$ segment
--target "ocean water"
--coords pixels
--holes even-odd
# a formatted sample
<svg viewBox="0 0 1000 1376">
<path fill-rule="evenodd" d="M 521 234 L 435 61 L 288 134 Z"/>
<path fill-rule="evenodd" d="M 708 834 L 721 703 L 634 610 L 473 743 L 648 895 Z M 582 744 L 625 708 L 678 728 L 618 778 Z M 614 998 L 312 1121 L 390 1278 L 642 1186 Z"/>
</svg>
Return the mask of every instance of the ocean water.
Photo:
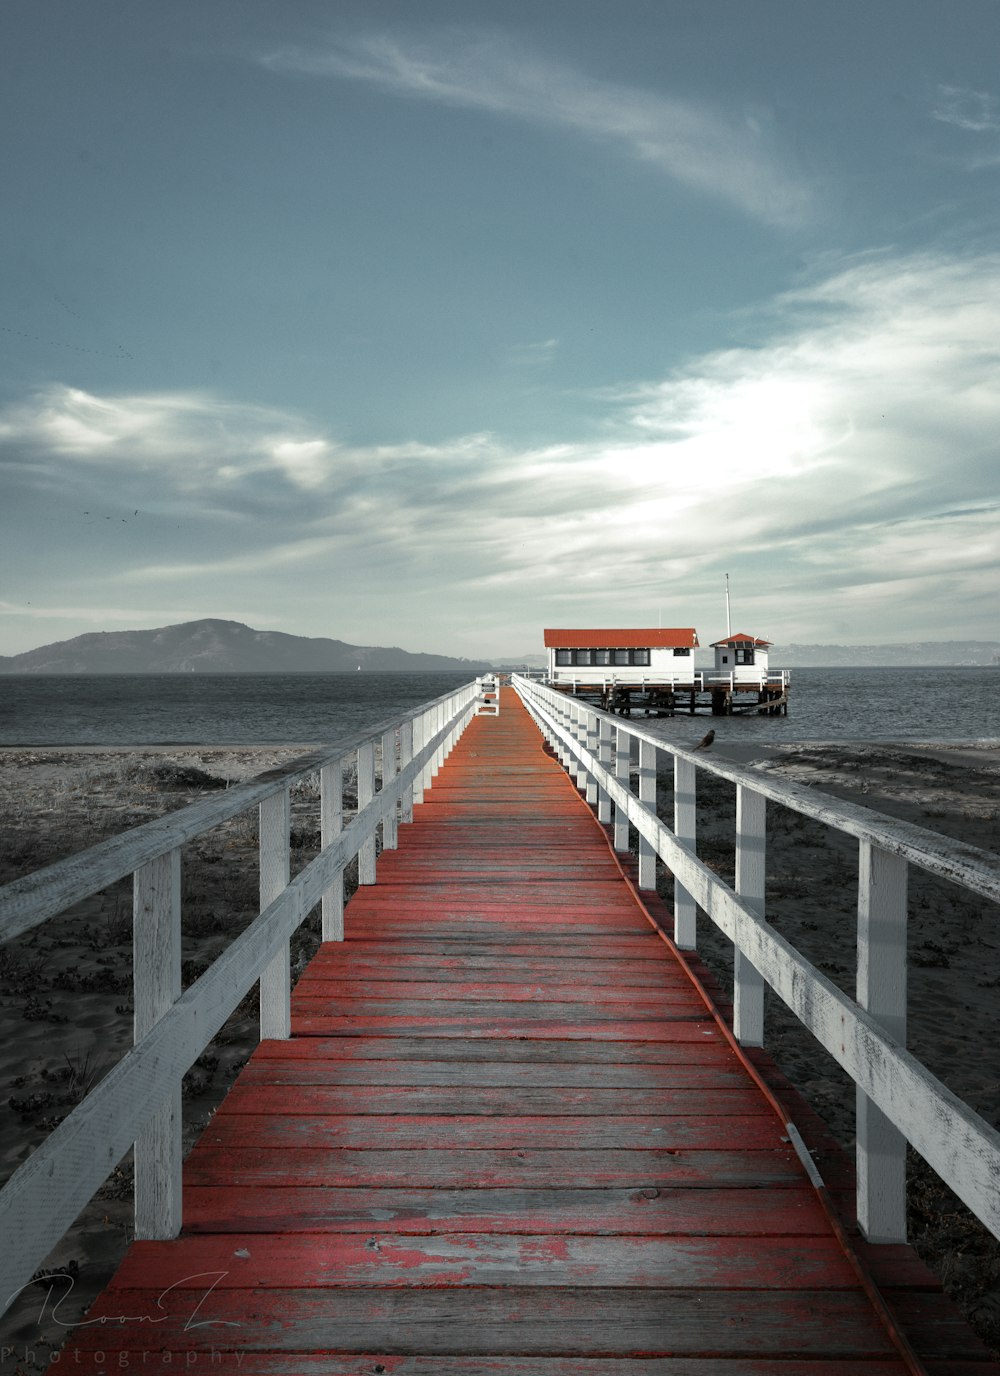
<svg viewBox="0 0 1000 1376">
<path fill-rule="evenodd" d="M 467 679 L 464 673 L 351 673 L 312 674 L 0 676 L 0 745 L 90 745 L 319 743 L 358 731 L 455 688 Z M 686 740 L 713 725 L 720 740 L 751 744 L 777 744 L 816 740 L 979 741 L 1000 738 L 1000 668 L 959 667 L 926 669 L 794 669 L 787 717 L 692 718 L 683 712 L 673 719 L 649 718 L 648 725 L 669 739 Z M 633 718 L 634 724 L 647 724 L 640 711 Z"/>
</svg>

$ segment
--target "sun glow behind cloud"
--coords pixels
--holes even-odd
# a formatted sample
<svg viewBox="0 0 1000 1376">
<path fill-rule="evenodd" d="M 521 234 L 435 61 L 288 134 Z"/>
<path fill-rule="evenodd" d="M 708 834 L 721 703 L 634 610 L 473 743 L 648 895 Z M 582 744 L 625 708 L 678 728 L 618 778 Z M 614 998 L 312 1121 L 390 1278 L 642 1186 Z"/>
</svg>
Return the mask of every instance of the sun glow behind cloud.
<svg viewBox="0 0 1000 1376">
<path fill-rule="evenodd" d="M 1000 406 L 1000 259 L 863 258 L 770 304 L 768 335 L 758 346 L 709 352 L 669 376 L 608 395 L 602 428 L 557 446 L 521 448 L 494 434 L 465 435 L 440 444 L 349 446 L 304 418 L 194 392 L 100 397 L 56 385 L 0 414 L 0 450 L 11 468 L 8 485 L 30 490 L 39 478 L 86 494 L 91 509 L 103 500 L 184 514 L 186 543 L 130 546 L 79 579 L 104 604 L 110 587 L 136 586 L 164 605 L 268 604 L 261 591 L 278 571 L 300 578 L 295 599 L 313 608 L 338 598 L 337 633 L 361 639 L 371 616 L 399 642 L 449 644 L 447 626 L 469 621 L 468 653 L 490 652 L 490 625 L 523 625 L 522 651 L 554 606 L 565 616 L 641 619 L 666 601 L 697 623 L 708 582 L 742 565 L 758 631 L 786 639 L 948 636 L 960 607 L 967 633 L 990 617 L 1000 545 L 996 480 Z M 420 628 L 392 616 L 401 588 L 422 607 Z M 900 624 L 896 603 L 904 586 L 927 623 Z"/>
</svg>

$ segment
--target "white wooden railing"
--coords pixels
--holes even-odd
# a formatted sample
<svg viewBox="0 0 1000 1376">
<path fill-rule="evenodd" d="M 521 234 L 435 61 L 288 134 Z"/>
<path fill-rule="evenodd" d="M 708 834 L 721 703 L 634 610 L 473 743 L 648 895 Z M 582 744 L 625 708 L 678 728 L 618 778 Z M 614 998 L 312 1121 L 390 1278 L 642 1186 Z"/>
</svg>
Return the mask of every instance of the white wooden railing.
<svg viewBox="0 0 1000 1376">
<path fill-rule="evenodd" d="M 766 981 L 855 1082 L 857 1101 L 856 1148 L 858 1221 L 870 1242 L 905 1241 L 905 1154 L 908 1141 L 994 1234 L 1000 1238 L 1000 1135 L 906 1050 L 906 961 L 907 877 L 910 864 L 1000 902 L 1000 863 L 997 856 L 809 789 L 681 748 L 537 682 L 515 675 L 512 682 L 545 736 L 603 822 L 613 825 L 615 849 L 628 850 L 630 826 L 638 835 L 639 889 L 655 889 L 657 856 L 674 876 L 674 942 L 680 949 L 695 950 L 697 911 L 702 910 L 734 943 L 734 1032 L 743 1045 L 764 1045 L 764 985 Z M 853 999 L 822 974 L 764 918 L 766 803 L 769 799 L 859 840 L 856 994 Z M 736 888 L 731 888 L 696 856 L 696 772 L 699 767 L 736 784 Z M 673 828 L 657 817 L 657 763 L 661 757 L 673 758 Z M 635 792 L 630 777 L 633 757 L 639 764 Z"/>
<path fill-rule="evenodd" d="M 343 872 L 356 855 L 360 885 L 376 882 L 376 832 L 381 825 L 383 848 L 396 847 L 398 822 L 412 821 L 412 811 L 472 716 L 496 702 L 496 684 L 479 679 L 361 735 L 343 739 L 247 783 L 115 837 L 0 889 L 0 939 L 10 940 L 130 874 L 134 875 L 134 1045 L 7 1181 L 0 1195 L 0 1313 L 8 1306 L 133 1143 L 135 1150 L 135 1235 L 140 1238 L 172 1238 L 181 1230 L 181 1079 L 255 983 L 260 982 L 260 1038 L 290 1036 L 290 936 L 318 902 L 322 904 L 322 940 L 343 940 Z M 180 847 L 190 840 L 252 808 L 259 808 L 260 914 L 197 981 L 181 993 Z M 319 774 L 322 852 L 290 881 L 290 788 Z M 344 827 L 343 767 L 357 763 L 357 815 Z M 375 788 L 376 747 L 381 745 L 381 787 Z"/>
</svg>

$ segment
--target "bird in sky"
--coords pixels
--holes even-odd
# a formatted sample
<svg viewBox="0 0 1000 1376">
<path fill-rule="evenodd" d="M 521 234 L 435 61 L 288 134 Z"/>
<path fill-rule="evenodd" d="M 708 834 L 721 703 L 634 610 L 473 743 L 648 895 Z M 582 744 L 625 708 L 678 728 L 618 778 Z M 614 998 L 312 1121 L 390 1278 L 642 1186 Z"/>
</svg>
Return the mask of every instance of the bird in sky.
<svg viewBox="0 0 1000 1376">
<path fill-rule="evenodd" d="M 697 745 L 692 748 L 695 750 L 710 748 L 714 741 L 716 734 L 714 728 L 707 733 Z"/>
</svg>

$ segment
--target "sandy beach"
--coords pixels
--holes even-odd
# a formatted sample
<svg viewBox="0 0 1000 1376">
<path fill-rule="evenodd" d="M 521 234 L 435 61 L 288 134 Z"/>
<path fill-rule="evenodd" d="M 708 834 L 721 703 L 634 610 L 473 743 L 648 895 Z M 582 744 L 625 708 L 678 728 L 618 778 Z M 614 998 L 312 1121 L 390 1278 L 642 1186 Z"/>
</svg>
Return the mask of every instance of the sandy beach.
<svg viewBox="0 0 1000 1376">
<path fill-rule="evenodd" d="M 0 1169 L 5 1179 L 127 1048 L 131 1039 L 131 885 L 124 881 L 0 949 L 0 1093 L 7 1108 L 0 1130 Z M 308 746 L 275 747 L 0 749 L 0 882 L 6 883 L 113 834 L 306 753 Z M 996 1023 L 1000 1000 L 1000 912 L 982 900 L 912 870 L 910 895 L 910 1049 L 993 1125 L 1000 1125 L 1000 1059 Z M 835 744 L 745 750 L 757 767 L 993 851 L 1000 849 L 1000 746 Z M 852 993 L 855 968 L 856 843 L 773 805 L 768 822 L 768 918 L 828 975 Z M 44 1370 L 49 1353 L 109 1278 L 129 1241 L 132 1169 L 124 1161 L 46 1264 L 73 1279 L 72 1291 L 53 1316 L 44 1281 L 29 1288 L 0 1324 L 0 1344 L 16 1349 L 21 1371 Z M 252 813 L 183 848 L 184 984 L 195 979 L 257 912 L 256 827 Z M 911 1240 L 989 1345 L 1000 1349 L 1000 1247 L 918 1160 L 912 1159 Z M 768 1000 L 767 1048 L 847 1149 L 854 1143 L 854 1087 L 776 998 Z M 193 1143 L 256 1042 L 256 1006 L 251 995 L 185 1078 L 185 1139 Z M 702 772 L 700 776 L 699 853 L 721 876 L 733 877 L 733 787 Z M 292 872 L 316 853 L 319 841 L 318 797 L 309 785 L 293 791 Z M 726 942 L 700 922 L 700 951 L 726 989 L 732 960 Z M 293 970 L 301 970 L 319 943 L 315 913 L 293 944 Z"/>
</svg>

